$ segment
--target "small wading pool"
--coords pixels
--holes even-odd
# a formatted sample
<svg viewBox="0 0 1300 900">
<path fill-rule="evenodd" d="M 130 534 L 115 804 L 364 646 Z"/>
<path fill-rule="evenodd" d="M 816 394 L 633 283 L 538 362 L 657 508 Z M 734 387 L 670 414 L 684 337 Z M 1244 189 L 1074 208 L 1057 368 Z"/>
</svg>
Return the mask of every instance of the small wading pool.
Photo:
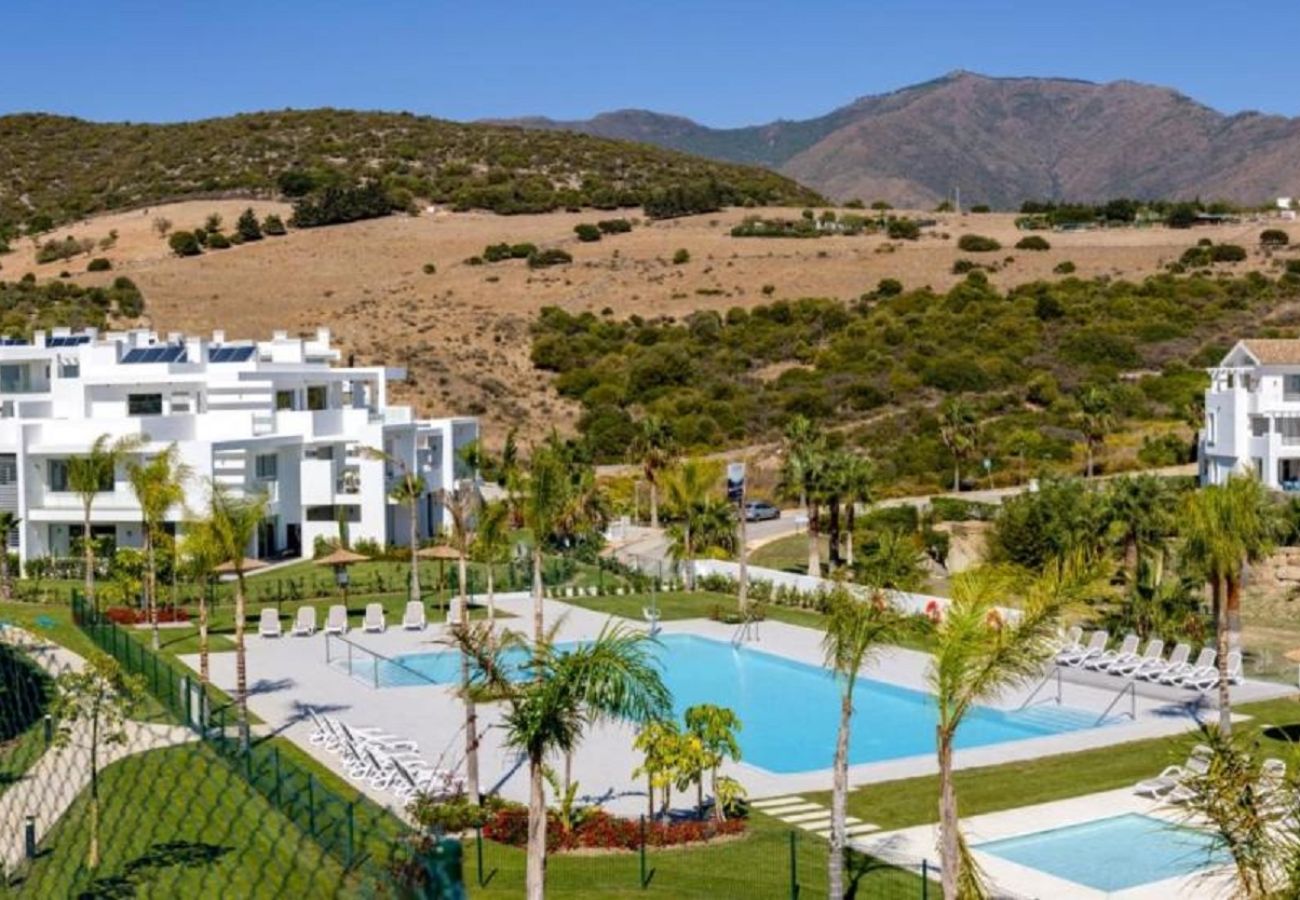
<svg viewBox="0 0 1300 900">
<path fill-rule="evenodd" d="M 973 845 L 976 850 L 1101 891 L 1116 891 L 1194 873 L 1229 861 L 1226 852 L 1217 848 L 1213 837 L 1204 832 L 1134 813 Z"/>
<path fill-rule="evenodd" d="M 661 635 L 657 651 L 665 683 L 672 692 L 676 714 L 697 703 L 712 703 L 731 707 L 743 722 L 739 737 L 745 762 L 781 774 L 829 768 L 833 755 L 838 719 L 840 688 L 828 670 L 760 651 L 691 635 Z M 860 677 L 855 692 L 855 715 L 849 758 L 853 765 L 934 753 L 936 711 L 930 694 Z M 1017 712 L 977 706 L 968 714 L 957 736 L 957 748 L 970 748 L 1086 729 L 1095 726 L 1096 713 L 1056 706 L 1039 706 Z M 460 676 L 460 657 L 454 650 L 400 656 L 393 662 L 379 661 L 375 672 L 368 663 L 359 677 L 386 687 L 458 683 Z M 514 662 L 523 663 L 527 654 L 521 652 Z"/>
</svg>

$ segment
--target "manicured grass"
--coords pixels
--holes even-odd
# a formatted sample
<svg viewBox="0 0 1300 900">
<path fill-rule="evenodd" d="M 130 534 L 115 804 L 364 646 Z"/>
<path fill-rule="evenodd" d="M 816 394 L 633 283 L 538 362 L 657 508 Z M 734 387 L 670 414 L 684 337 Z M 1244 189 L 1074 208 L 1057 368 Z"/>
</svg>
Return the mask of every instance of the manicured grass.
<svg viewBox="0 0 1300 900">
<path fill-rule="evenodd" d="M 1167 764 L 1184 761 L 1191 746 L 1200 740 L 1194 732 L 1183 736 L 1149 739 L 1081 752 L 960 771 L 954 775 L 960 812 L 964 817 L 1129 786 L 1158 773 Z M 933 822 L 938 820 L 938 776 L 925 776 L 865 786 L 849 794 L 849 813 L 888 830 Z M 1289 758 L 1292 749 L 1286 741 L 1264 734 L 1269 727 L 1300 723 L 1300 704 L 1294 699 L 1282 699 L 1238 706 L 1235 711 L 1253 717 L 1238 730 L 1260 741 L 1264 754 Z M 829 804 L 829 793 L 808 795 L 813 799 Z"/>
<path fill-rule="evenodd" d="M 95 649 L 93 644 L 85 634 L 73 624 L 70 607 L 65 603 L 50 603 L 0 602 L 0 622 L 8 622 L 22 627 L 33 633 L 46 638 L 84 657 Z"/>
<path fill-rule="evenodd" d="M 751 552 L 748 560 L 752 565 L 803 574 L 807 571 L 809 555 L 808 548 L 808 534 L 802 531 L 766 543 Z M 823 564 L 828 561 L 829 543 L 825 536 L 819 536 L 819 553 Z"/>
<path fill-rule="evenodd" d="M 88 796 L 84 793 L 42 842 L 43 851 L 19 889 L 32 896 L 61 897 L 82 895 L 208 897 L 231 896 L 343 896 L 358 890 L 357 879 L 239 778 L 208 747 L 190 745 L 129 757 L 111 766 L 101 775 L 103 863 L 93 874 L 84 867 L 89 840 Z"/>
</svg>

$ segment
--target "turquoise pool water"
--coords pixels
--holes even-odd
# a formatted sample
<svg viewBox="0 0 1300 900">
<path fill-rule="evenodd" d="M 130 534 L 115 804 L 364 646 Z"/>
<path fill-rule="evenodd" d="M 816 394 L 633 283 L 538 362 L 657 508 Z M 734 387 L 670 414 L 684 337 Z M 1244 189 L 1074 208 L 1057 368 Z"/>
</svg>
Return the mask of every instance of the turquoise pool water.
<svg viewBox="0 0 1300 900">
<path fill-rule="evenodd" d="M 1175 825 L 1141 814 L 1128 814 L 976 845 L 974 849 L 1101 891 L 1116 891 L 1188 874 L 1229 862 L 1226 852 L 1216 847 L 1213 838 L 1204 832 Z"/>
<path fill-rule="evenodd" d="M 705 702 L 728 706 L 735 710 L 744 725 L 739 736 L 745 762 L 782 774 L 829 768 L 838 725 L 839 687 L 828 670 L 748 648 L 690 635 L 661 635 L 658 654 L 666 686 L 671 690 L 678 715 L 689 706 Z M 860 677 L 855 692 L 856 713 L 850 749 L 851 765 L 933 753 L 936 712 L 929 694 Z M 1054 706 L 1011 712 L 979 707 L 969 713 L 957 736 L 957 748 L 977 747 L 1093 727 L 1097 714 Z M 381 686 L 456 682 L 459 678 L 459 655 L 453 651 L 400 656 L 394 665 L 380 662 L 379 679 Z"/>
</svg>

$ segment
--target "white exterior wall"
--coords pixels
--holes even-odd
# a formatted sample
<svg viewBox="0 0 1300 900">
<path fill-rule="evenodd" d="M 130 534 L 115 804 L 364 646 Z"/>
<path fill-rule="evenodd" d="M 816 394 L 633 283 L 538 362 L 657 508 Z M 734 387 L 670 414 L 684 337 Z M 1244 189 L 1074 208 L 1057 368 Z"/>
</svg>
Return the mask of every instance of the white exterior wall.
<svg viewBox="0 0 1300 900">
<path fill-rule="evenodd" d="M 1300 379 L 1300 365 L 1262 365 L 1254 358 L 1245 344 L 1238 344 L 1217 367 L 1210 369 L 1211 384 L 1205 394 L 1205 425 L 1200 435 L 1201 479 L 1203 484 L 1222 484 L 1233 473 L 1257 473 L 1265 486 L 1275 490 L 1300 491 L 1300 390 L 1286 390 L 1288 375 Z"/>
<path fill-rule="evenodd" d="M 431 493 L 454 479 L 453 432 L 463 442 L 478 436 L 475 419 L 416 420 L 408 407 L 386 407 L 388 370 L 374 367 L 334 367 L 339 352 L 330 348 L 328 330 L 320 330 L 313 339 L 291 338 L 278 331 L 270 341 L 228 343 L 219 331 L 212 341 L 138 331 L 100 335 L 87 331 L 85 344 L 52 346 L 51 339 L 68 344 L 69 332 L 37 333 L 29 345 L 0 344 L 0 388 L 0 429 L 0 461 L 14 459 L 12 481 L 0 473 L 0 508 L 13 508 L 22 520 L 16 546 L 22 559 L 67 554 L 73 529 L 79 531 L 84 516 L 79 496 L 50 484 L 50 463 L 85 454 L 99 435 L 143 437 L 146 457 L 175 442 L 181 461 L 191 469 L 185 506 L 197 513 L 205 507 L 209 483 L 218 483 L 234 493 L 264 492 L 269 498 L 268 521 L 274 522 L 273 546 L 250 546 L 250 555 L 282 555 L 296 531 L 298 547 L 309 556 L 315 537 L 336 538 L 339 528 L 332 512 L 323 521 L 309 521 L 309 514 L 321 516 L 340 506 L 354 511 L 348 526 L 350 538 L 402 544 L 408 541 L 405 513 L 389 500 L 385 461 L 367 457 L 365 448 L 385 449 L 421 473 Z M 92 525 L 112 529 L 119 546 L 137 546 L 141 540 L 140 512 L 122 467 L 116 475 L 114 489 L 98 494 L 92 508 Z M 184 343 L 184 362 L 123 362 L 129 351 Z M 129 397 L 160 394 L 160 414 L 131 415 Z M 248 347 L 249 359 L 236 362 L 212 361 L 215 347 Z M 275 478 L 258 478 L 257 457 L 275 457 Z M 421 512 L 420 538 L 433 534 L 428 514 Z M 308 409 L 308 400 L 319 398 L 323 391 L 326 409 Z M 313 458 L 319 448 L 331 448 L 332 459 Z M 278 409 L 279 396 L 290 397 L 293 409 Z M 169 517 L 178 522 L 186 515 L 180 508 Z"/>
</svg>

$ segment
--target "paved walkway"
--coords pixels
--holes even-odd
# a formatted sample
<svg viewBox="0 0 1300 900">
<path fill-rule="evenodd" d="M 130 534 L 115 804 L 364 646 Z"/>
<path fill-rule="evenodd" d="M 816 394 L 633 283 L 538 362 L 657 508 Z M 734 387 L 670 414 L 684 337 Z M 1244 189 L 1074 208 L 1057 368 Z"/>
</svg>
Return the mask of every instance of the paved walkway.
<svg viewBox="0 0 1300 900">
<path fill-rule="evenodd" d="M 820 804 L 796 795 L 752 801 L 751 806 L 760 812 L 823 838 L 829 838 L 831 831 L 831 811 Z M 846 834 L 850 841 L 880 830 L 879 826 L 865 822 L 853 816 L 845 816 Z"/>
<path fill-rule="evenodd" d="M 74 727 L 68 747 L 49 749 L 17 782 L 0 795 L 0 870 L 11 872 L 22 863 L 25 855 L 25 824 L 28 816 L 35 816 L 38 840 L 49 832 L 91 782 L 89 724 L 83 722 Z M 99 747 L 99 771 L 112 763 L 131 755 L 182 744 L 194 739 L 193 733 L 183 727 L 147 724 L 131 721 L 126 724 L 126 740 L 120 744 Z M 7 626 L 0 630 L 0 641 L 18 648 L 53 677 L 70 670 L 80 670 L 86 663 L 80 656 L 19 628 Z"/>
</svg>

